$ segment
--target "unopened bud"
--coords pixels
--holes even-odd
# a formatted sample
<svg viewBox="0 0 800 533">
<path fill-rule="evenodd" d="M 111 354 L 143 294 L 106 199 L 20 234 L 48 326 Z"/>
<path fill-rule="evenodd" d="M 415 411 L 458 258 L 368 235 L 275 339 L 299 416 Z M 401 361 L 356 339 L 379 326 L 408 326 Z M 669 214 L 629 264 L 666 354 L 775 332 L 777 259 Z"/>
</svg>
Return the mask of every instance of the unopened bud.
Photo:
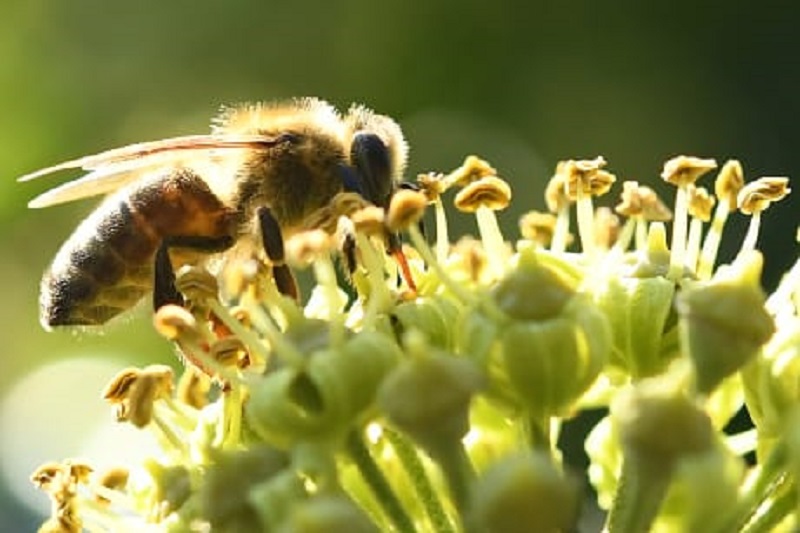
<svg viewBox="0 0 800 533">
<path fill-rule="evenodd" d="M 625 455 L 649 462 L 651 467 L 657 470 L 669 470 L 681 456 L 704 452 L 713 445 L 714 429 L 708 415 L 674 383 L 666 377 L 644 379 L 635 386 L 620 392 L 611 404 L 611 419 L 617 424 Z"/>
<path fill-rule="evenodd" d="M 763 264 L 762 256 L 755 251 L 742 256 L 730 266 L 720 269 L 710 282 L 697 284 L 686 288 L 679 294 L 676 302 L 682 343 L 694 364 L 698 391 L 707 395 L 726 377 L 746 364 L 771 337 L 775 329 L 773 320 L 764 308 L 765 297 L 759 283 Z"/>
<path fill-rule="evenodd" d="M 278 533 L 378 533 L 378 529 L 372 524 L 368 518 L 352 501 L 345 497 L 329 495 L 313 497 L 300 503 L 293 508 L 290 516 Z"/>
<path fill-rule="evenodd" d="M 262 507 L 268 507 L 267 502 L 261 499 L 255 504 L 256 499 L 252 497 L 252 492 L 257 485 L 264 486 L 290 463 L 287 455 L 275 449 L 253 442 L 247 449 L 217 451 L 213 454 L 211 463 L 207 465 L 205 475 L 196 493 L 198 508 L 213 531 L 264 531 L 269 530 L 261 517 Z"/>
<path fill-rule="evenodd" d="M 498 533 L 570 531 L 574 529 L 578 516 L 580 490 L 577 480 L 561 472 L 544 452 L 508 457 L 491 466 L 478 481 L 473 495 L 472 512 L 469 518 L 475 531 L 489 531 Z"/>
<path fill-rule="evenodd" d="M 429 350 L 429 352 L 405 361 L 386 377 L 378 392 L 378 405 L 391 421 L 430 453 L 434 455 L 460 441 L 469 429 L 468 415 L 471 399 L 483 385 L 483 375 L 471 361 L 436 350 Z M 407 393 L 414 390 L 414 394 Z"/>
</svg>

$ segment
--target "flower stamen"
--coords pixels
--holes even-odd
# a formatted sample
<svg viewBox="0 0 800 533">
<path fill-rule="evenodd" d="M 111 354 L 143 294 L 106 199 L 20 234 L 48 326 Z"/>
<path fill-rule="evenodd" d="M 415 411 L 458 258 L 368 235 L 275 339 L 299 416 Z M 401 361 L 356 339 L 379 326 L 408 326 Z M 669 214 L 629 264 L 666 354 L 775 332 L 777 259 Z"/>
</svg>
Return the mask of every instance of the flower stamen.
<svg viewBox="0 0 800 533">
<path fill-rule="evenodd" d="M 742 213 L 752 215 L 746 236 L 742 244 L 740 253 L 754 250 L 757 242 L 760 225 L 761 213 L 774 202 L 780 201 L 792 191 L 788 187 L 788 177 L 762 177 L 744 186 L 737 196 L 738 207 Z"/>
<path fill-rule="evenodd" d="M 717 177 L 714 184 L 715 196 L 719 199 L 710 228 L 705 238 L 699 260 L 697 272 L 699 279 L 706 280 L 710 278 L 715 263 L 724 226 L 730 212 L 737 208 L 737 197 L 740 190 L 744 185 L 744 179 L 742 167 L 739 161 L 731 159 L 724 164 Z"/>
<path fill-rule="evenodd" d="M 715 159 L 704 159 L 687 156 L 678 156 L 665 163 L 661 176 L 665 181 L 677 187 L 674 209 L 675 213 L 673 224 L 669 278 L 675 280 L 683 276 L 687 233 L 688 199 L 687 185 L 692 184 L 709 171 L 717 167 Z"/>
</svg>

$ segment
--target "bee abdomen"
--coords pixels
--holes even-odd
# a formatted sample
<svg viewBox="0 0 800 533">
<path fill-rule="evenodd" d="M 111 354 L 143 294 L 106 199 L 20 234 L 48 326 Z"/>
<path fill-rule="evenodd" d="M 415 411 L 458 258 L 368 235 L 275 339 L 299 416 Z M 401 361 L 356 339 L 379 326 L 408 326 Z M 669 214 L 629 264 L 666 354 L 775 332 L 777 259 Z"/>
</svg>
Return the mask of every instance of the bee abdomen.
<svg viewBox="0 0 800 533">
<path fill-rule="evenodd" d="M 46 329 L 56 326 L 102 324 L 135 304 L 152 289 L 155 252 L 164 240 L 171 237 L 198 237 L 216 239 L 235 235 L 239 222 L 238 212 L 226 207 L 200 176 L 185 168 L 176 168 L 124 189 L 110 197 L 81 224 L 60 249 L 42 282 L 40 301 L 41 322 Z"/>
<path fill-rule="evenodd" d="M 151 284 L 152 272 L 152 260 L 161 238 L 142 224 L 125 199 L 111 199 L 88 217 L 62 246 L 42 281 L 40 303 L 41 322 L 46 328 L 71 325 L 96 325 L 104 323 L 121 312 L 131 307 L 147 293 Z"/>
</svg>

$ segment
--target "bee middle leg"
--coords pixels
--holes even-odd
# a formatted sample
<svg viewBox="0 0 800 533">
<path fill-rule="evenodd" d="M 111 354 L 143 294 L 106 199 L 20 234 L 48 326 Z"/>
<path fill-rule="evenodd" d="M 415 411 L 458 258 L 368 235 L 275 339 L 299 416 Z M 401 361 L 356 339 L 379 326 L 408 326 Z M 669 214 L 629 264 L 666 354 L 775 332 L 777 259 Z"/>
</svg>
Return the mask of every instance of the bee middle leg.
<svg viewBox="0 0 800 533">
<path fill-rule="evenodd" d="M 194 250 L 207 253 L 218 253 L 226 250 L 234 244 L 234 239 L 229 236 L 212 237 L 204 236 L 169 236 L 164 239 L 156 252 L 154 268 L 153 303 L 154 311 L 167 304 L 184 305 L 184 298 L 176 287 L 176 277 L 169 253 L 170 248 L 181 248 Z"/>
<path fill-rule="evenodd" d="M 292 271 L 285 263 L 284 243 L 279 224 L 268 207 L 260 207 L 257 212 L 258 223 L 265 252 L 272 265 L 272 275 L 279 292 L 296 300 L 301 299 L 296 279 Z"/>
</svg>

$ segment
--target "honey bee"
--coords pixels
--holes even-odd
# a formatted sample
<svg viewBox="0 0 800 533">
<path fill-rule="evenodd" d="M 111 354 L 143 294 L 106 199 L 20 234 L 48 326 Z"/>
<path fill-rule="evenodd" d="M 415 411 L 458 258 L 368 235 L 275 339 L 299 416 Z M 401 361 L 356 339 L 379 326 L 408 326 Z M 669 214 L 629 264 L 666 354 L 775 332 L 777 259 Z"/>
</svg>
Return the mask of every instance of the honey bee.
<svg viewBox="0 0 800 533">
<path fill-rule="evenodd" d="M 27 181 L 64 170 L 81 168 L 89 173 L 45 192 L 28 203 L 34 209 L 97 195 L 107 195 L 99 207 L 84 220 L 60 248 L 41 282 L 40 321 L 45 329 L 61 326 L 102 324 L 126 310 L 152 291 L 154 307 L 183 301 L 175 286 L 175 257 L 182 251 L 207 256 L 229 250 L 244 238 L 258 241 L 273 266 L 273 274 L 281 292 L 292 294 L 294 279 L 283 263 L 283 239 L 302 228 L 307 216 L 328 204 L 340 191 L 356 192 L 375 205 L 385 208 L 405 169 L 408 148 L 397 122 L 355 103 L 343 116 L 324 100 L 301 97 L 288 102 L 248 104 L 225 108 L 212 124 L 211 134 L 184 136 L 134 144 L 69 161 L 22 176 L 18 181 Z"/>
</svg>

